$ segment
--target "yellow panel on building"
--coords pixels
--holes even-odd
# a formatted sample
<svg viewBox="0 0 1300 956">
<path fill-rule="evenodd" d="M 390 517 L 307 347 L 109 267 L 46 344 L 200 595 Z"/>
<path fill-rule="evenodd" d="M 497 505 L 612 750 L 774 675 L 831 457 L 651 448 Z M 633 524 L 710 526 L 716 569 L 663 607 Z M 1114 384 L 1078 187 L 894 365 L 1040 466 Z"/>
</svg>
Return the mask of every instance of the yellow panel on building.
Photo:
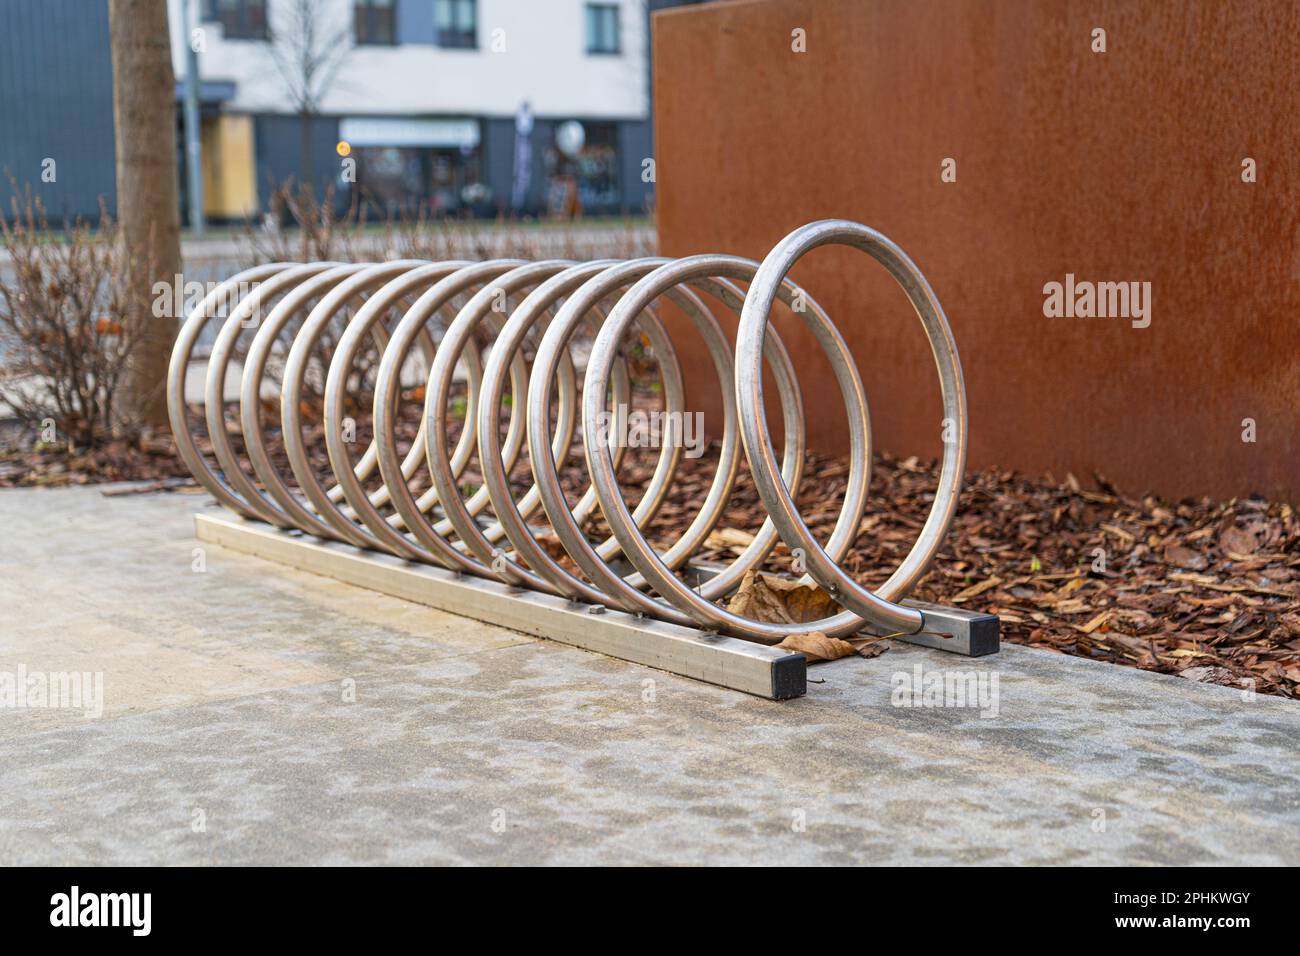
<svg viewBox="0 0 1300 956">
<path fill-rule="evenodd" d="M 242 219 L 255 214 L 258 208 L 255 173 L 253 117 L 241 114 L 223 114 L 202 121 L 202 157 L 205 215 L 214 219 Z"/>
</svg>

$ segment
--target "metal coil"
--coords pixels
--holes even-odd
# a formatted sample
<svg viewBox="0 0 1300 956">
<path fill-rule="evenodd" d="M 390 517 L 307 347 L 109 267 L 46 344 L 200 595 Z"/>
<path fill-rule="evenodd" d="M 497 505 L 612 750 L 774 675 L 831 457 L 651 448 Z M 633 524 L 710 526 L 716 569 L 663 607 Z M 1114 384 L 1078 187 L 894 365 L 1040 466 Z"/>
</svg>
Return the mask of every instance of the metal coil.
<svg viewBox="0 0 1300 956">
<path fill-rule="evenodd" d="M 250 519 L 575 600 L 769 643 L 814 629 L 839 637 L 864 629 L 905 634 L 922 629 L 922 613 L 901 603 L 928 569 L 954 516 L 965 458 L 967 418 L 961 365 L 944 312 L 923 275 L 901 249 L 877 231 L 846 220 L 827 220 L 800 227 L 779 243 L 761 263 L 724 255 L 585 262 L 501 259 L 484 262 L 272 263 L 241 272 L 210 291 L 185 320 L 174 348 L 168 382 L 169 413 L 180 452 L 195 477 L 226 507 Z M 931 511 L 911 551 L 890 578 L 874 592 L 855 582 L 838 564 L 853 544 L 866 505 L 872 435 L 863 383 L 845 341 L 823 309 L 786 275 L 804 252 L 829 243 L 861 248 L 884 266 L 906 292 L 926 332 L 939 370 L 946 430 L 939 482 Z M 839 518 L 825 544 L 816 540 L 795 506 L 805 452 L 804 410 L 795 368 L 768 314 L 778 298 L 801 317 L 830 360 L 846 409 L 850 433 L 850 469 Z M 661 296 L 679 308 L 702 337 L 722 389 L 724 415 L 717 469 L 696 518 L 661 552 L 643 531 L 668 497 L 682 457 L 681 435 L 672 430 L 685 410 L 685 386 L 673 342 L 653 305 Z M 634 509 L 627 505 L 615 475 L 626 448 L 601 428 L 610 411 L 630 402 L 630 374 L 621 347 L 636 327 L 645 336 L 659 365 L 667 434 L 652 477 Z M 779 539 L 802 555 L 808 576 L 844 609 L 830 618 L 799 624 L 766 623 L 731 613 L 718 604 L 766 559 Z M 768 516 L 752 542 L 721 572 L 692 588 L 680 575 L 718 523 L 744 457 Z M 373 441 L 355 461 L 344 427 L 349 380 L 369 338 L 381 349 L 373 386 Z M 408 451 L 399 453 L 396 427 L 403 374 L 415 352 L 428 367 L 422 422 Z M 213 332 L 204 393 L 204 422 L 213 460 L 203 455 L 188 420 L 184 382 L 199 341 Z M 322 388 L 324 433 L 334 484 L 322 485 L 309 462 L 302 411 L 311 375 Z M 268 453 L 262 406 L 272 362 L 280 365 L 280 436 L 296 492 Z M 574 505 L 566 498 L 559 474 L 580 426 L 589 486 Z M 243 347 L 238 421 L 251 471 L 239 459 L 225 415 L 226 382 Z M 769 433 L 762 386 L 765 360 L 778 391 L 786 438 L 779 458 Z M 467 379 L 464 427 L 453 446 L 448 431 L 449 401 L 458 367 Z M 580 393 L 572 345 L 583 325 L 594 332 Z M 735 347 L 700 292 L 739 315 Z M 526 449 L 534 484 L 517 497 L 508 476 Z M 582 528 L 597 506 L 613 534 L 593 543 Z M 457 483 L 476 456 L 484 484 L 468 494 Z M 326 330 L 339 331 L 327 367 L 318 355 Z M 556 537 L 573 564 L 567 568 L 538 538 Z M 423 466 L 430 485 L 418 495 L 411 484 Z"/>
</svg>

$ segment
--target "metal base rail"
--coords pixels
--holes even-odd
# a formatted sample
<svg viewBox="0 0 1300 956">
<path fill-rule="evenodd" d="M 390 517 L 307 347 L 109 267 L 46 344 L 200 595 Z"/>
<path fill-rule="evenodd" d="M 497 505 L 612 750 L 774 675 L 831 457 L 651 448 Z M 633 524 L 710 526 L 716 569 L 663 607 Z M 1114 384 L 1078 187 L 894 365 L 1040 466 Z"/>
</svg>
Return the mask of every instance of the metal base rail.
<svg viewBox="0 0 1300 956">
<path fill-rule="evenodd" d="M 199 540 L 443 611 L 772 700 L 791 699 L 805 694 L 807 663 L 803 655 L 756 643 L 515 587 L 310 536 L 233 516 L 195 514 L 196 533 Z M 998 652 L 999 632 L 997 616 L 909 601 L 908 605 L 922 610 L 930 627 L 920 633 L 894 637 L 898 640 L 974 657 Z M 713 569 L 701 569 L 703 578 Z"/>
<path fill-rule="evenodd" d="M 805 694 L 807 662 L 803 655 L 764 645 L 522 589 L 428 565 L 420 564 L 236 517 L 195 514 L 196 534 L 202 541 L 483 622 L 773 700 L 791 699 Z"/>
</svg>

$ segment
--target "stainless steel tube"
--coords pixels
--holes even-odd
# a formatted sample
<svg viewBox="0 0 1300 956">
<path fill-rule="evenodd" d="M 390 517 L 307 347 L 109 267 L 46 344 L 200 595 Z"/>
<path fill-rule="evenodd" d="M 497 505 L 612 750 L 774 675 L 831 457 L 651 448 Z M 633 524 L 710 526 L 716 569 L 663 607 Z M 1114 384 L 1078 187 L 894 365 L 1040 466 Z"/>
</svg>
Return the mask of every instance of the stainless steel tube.
<svg viewBox="0 0 1300 956">
<path fill-rule="evenodd" d="M 954 516 L 966 451 L 966 403 L 960 361 L 943 309 L 918 268 L 894 243 L 873 229 L 846 220 L 826 220 L 795 229 L 761 263 L 725 255 L 590 262 L 499 260 L 486 262 L 278 263 L 247 270 L 215 288 L 186 319 L 174 349 L 168 384 L 169 410 L 180 453 L 195 476 L 222 505 L 247 518 L 538 592 L 767 643 L 813 629 L 844 636 L 864 628 L 911 635 L 923 628 L 923 613 L 901 603 L 931 564 Z M 939 373 L 947 431 L 936 501 L 910 553 L 879 590 L 862 587 L 839 564 L 853 545 L 866 503 L 872 451 L 870 418 L 862 379 L 846 343 L 824 308 L 786 276 L 802 254 L 829 243 L 862 249 L 887 268 L 909 297 L 928 337 Z M 846 409 L 850 440 L 849 471 L 840 511 L 828 539 L 819 542 L 795 506 L 805 455 L 805 410 L 795 367 L 769 316 L 778 299 L 799 316 L 827 355 Z M 648 528 L 673 493 L 683 457 L 686 386 L 676 352 L 703 347 L 721 390 L 722 418 L 713 477 L 667 545 L 653 543 Z M 808 579 L 827 591 L 843 610 L 822 620 L 795 625 L 761 622 L 726 610 L 722 602 L 780 541 L 804 554 Z M 645 488 L 635 506 L 626 501 L 617 477 L 629 443 L 610 426 L 632 405 L 636 343 L 653 356 L 665 433 Z M 734 561 L 704 583 L 687 583 L 686 568 L 722 519 L 742 465 L 750 472 L 768 517 Z M 187 406 L 186 382 L 204 335 L 212 336 L 199 415 Z M 777 388 L 785 439 L 779 458 L 769 432 L 764 401 L 764 371 Z M 350 408 L 369 390 L 371 437 L 361 450 Z M 693 336 L 672 335 L 656 309 L 664 301 L 685 316 Z M 582 437 L 581 481 L 574 499 L 572 456 L 575 432 Z M 238 376 L 238 414 L 228 415 L 227 389 Z M 718 309 L 739 320 L 733 346 Z M 526 453 L 531 482 L 521 481 L 516 465 Z M 608 536 L 591 534 L 597 516 L 608 525 Z"/>
</svg>

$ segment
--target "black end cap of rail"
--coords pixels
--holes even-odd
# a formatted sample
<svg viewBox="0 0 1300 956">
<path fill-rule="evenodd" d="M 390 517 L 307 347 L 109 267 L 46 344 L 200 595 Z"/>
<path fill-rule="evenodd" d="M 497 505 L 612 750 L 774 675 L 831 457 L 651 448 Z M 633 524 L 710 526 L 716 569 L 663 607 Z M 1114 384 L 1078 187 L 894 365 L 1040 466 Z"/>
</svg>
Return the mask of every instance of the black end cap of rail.
<svg viewBox="0 0 1300 956">
<path fill-rule="evenodd" d="M 806 693 L 807 683 L 807 659 L 802 653 L 791 653 L 772 662 L 772 700 L 785 700 L 802 696 Z"/>
<path fill-rule="evenodd" d="M 1000 646 L 1000 620 L 996 615 L 988 614 L 979 614 L 972 617 L 969 623 L 969 656 L 975 657 L 998 653 Z"/>
</svg>

